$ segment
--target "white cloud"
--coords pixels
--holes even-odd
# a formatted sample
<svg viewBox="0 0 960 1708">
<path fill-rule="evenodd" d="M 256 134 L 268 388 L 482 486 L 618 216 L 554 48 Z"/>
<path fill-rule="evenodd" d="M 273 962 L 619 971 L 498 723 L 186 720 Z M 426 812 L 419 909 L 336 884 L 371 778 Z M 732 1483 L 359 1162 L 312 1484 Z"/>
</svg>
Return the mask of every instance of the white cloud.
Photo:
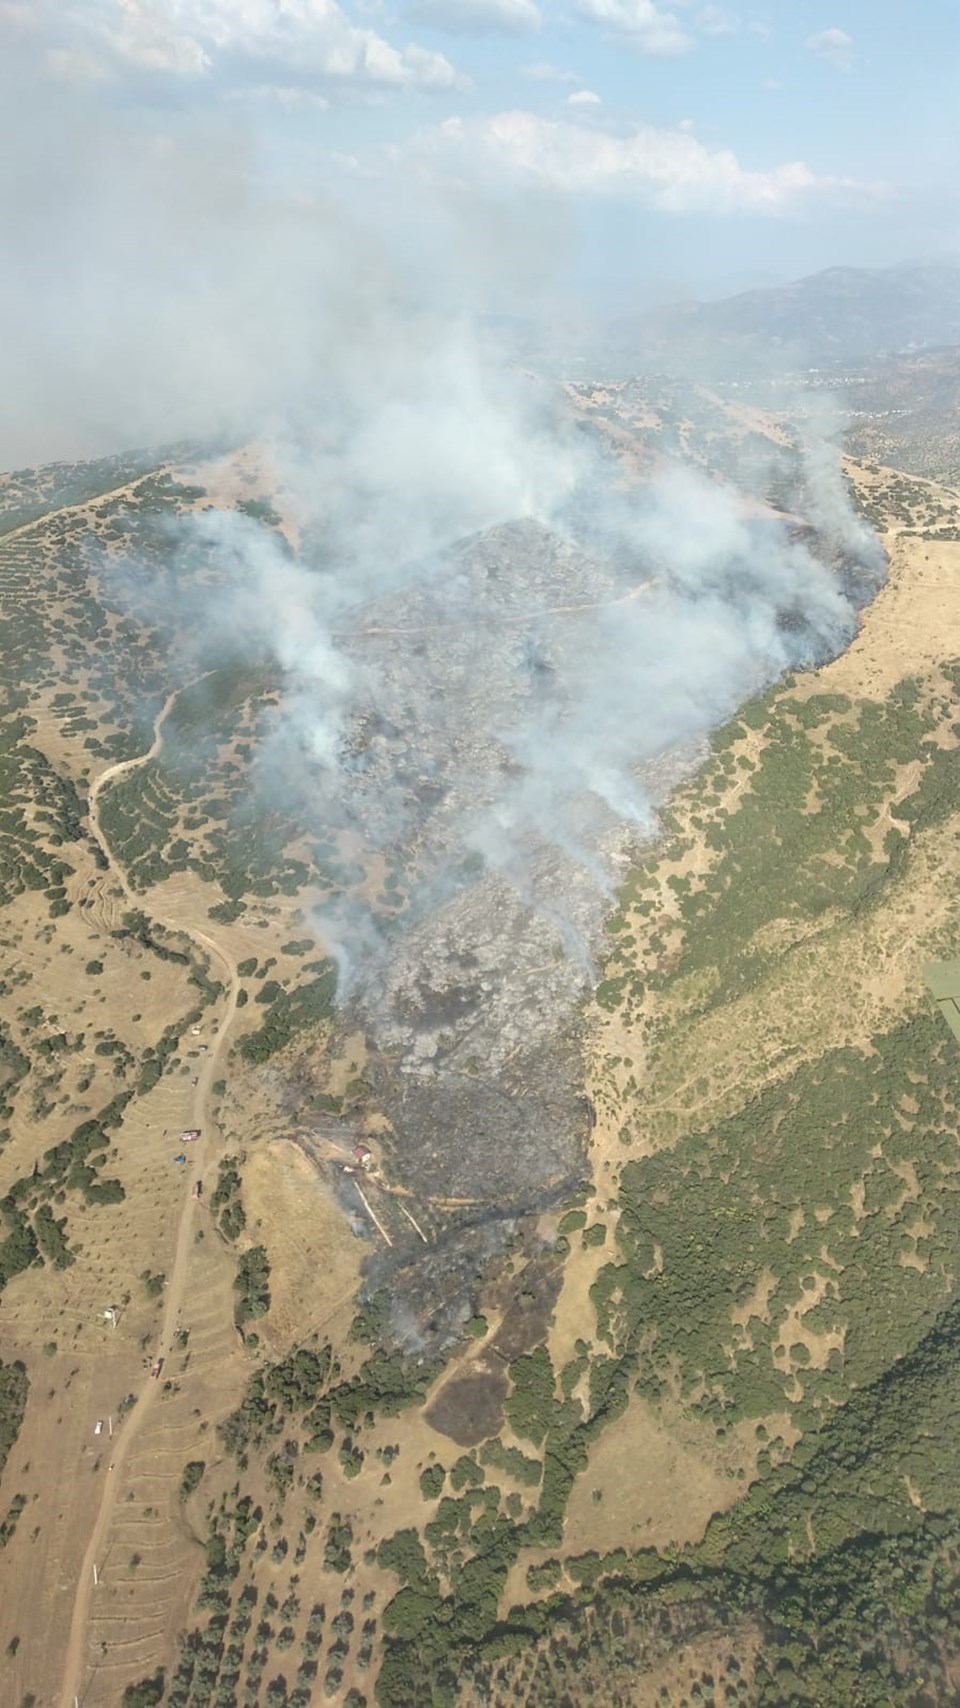
<svg viewBox="0 0 960 1708">
<path fill-rule="evenodd" d="M 559 68 L 548 62 L 536 62 L 524 66 L 521 71 L 524 76 L 534 81 L 551 82 L 570 85 L 578 83 L 580 80 L 576 73 Z"/>
<path fill-rule="evenodd" d="M 418 0 L 411 14 L 422 25 L 455 34 L 488 33 L 525 34 L 537 32 L 543 20 L 535 0 Z"/>
<path fill-rule="evenodd" d="M 190 14 L 198 7 L 165 5 L 163 0 L 132 0 L 128 5 L 109 0 L 103 7 L 81 0 L 67 16 L 88 32 L 98 46 L 121 60 L 144 70 L 186 75 L 200 75 L 210 70 L 212 61 L 200 33 L 193 30 Z"/>
<path fill-rule="evenodd" d="M 651 0 L 574 0 L 574 11 L 583 19 L 601 26 L 608 35 L 621 44 L 639 52 L 654 56 L 671 57 L 686 53 L 693 45 L 692 38 L 682 28 L 677 18 L 670 13 L 661 11 Z"/>
<path fill-rule="evenodd" d="M 74 0 L 67 10 L 51 4 L 50 15 L 55 27 L 71 29 L 74 37 L 118 64 L 195 79 L 225 67 L 241 72 L 244 62 L 272 62 L 288 66 L 301 79 L 323 79 L 335 84 L 359 83 L 396 88 L 450 89 L 458 83 L 456 72 L 445 56 L 411 45 L 397 48 L 371 28 L 353 24 L 335 0 Z"/>
<path fill-rule="evenodd" d="M 413 162 L 428 174 L 465 173 L 492 168 L 549 190 L 586 195 L 615 195 L 667 213 L 783 214 L 813 197 L 879 195 L 880 187 L 816 175 L 804 162 L 788 162 L 765 172 L 746 169 L 729 149 L 711 151 L 687 130 L 638 126 L 624 134 L 545 118 L 528 111 L 513 111 L 471 122 L 456 118 L 421 133 L 393 157 L 399 162 Z"/>
<path fill-rule="evenodd" d="M 832 64 L 839 69 L 846 71 L 851 69 L 853 62 L 853 38 L 842 29 L 833 27 L 811 35 L 807 38 L 805 46 L 814 56 Z"/>
<path fill-rule="evenodd" d="M 47 72 L 56 80 L 69 83 L 93 82 L 109 78 L 110 71 L 103 58 L 91 52 L 88 48 L 81 46 L 73 46 L 64 48 L 51 48 L 45 53 L 44 62 Z"/>
<path fill-rule="evenodd" d="M 36 24 L 36 12 L 25 0 L 0 0 L 0 26 L 16 34 L 26 34 Z"/>
<path fill-rule="evenodd" d="M 330 109 L 331 101 L 315 90 L 294 85 L 280 84 L 258 84 L 245 86 L 231 92 L 231 98 L 273 105 L 289 111 L 310 110 L 321 111 Z"/>
<path fill-rule="evenodd" d="M 582 90 L 571 94 L 567 98 L 567 104 L 574 106 L 594 106 L 602 104 L 601 97 L 593 91 L 587 90 Z"/>
<path fill-rule="evenodd" d="M 736 34 L 740 27 L 740 20 L 737 14 L 719 6 L 711 4 L 701 8 L 696 17 L 697 26 L 706 34 L 714 36 Z"/>
</svg>

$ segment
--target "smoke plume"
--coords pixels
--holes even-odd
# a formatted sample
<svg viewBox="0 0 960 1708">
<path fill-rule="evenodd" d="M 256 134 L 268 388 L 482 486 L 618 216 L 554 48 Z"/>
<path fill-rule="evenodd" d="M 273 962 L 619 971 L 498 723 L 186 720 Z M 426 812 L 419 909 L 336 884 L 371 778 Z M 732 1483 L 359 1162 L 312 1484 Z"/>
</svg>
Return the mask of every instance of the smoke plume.
<svg viewBox="0 0 960 1708">
<path fill-rule="evenodd" d="M 549 927 L 559 953 L 588 969 L 589 943 L 624 847 L 654 832 L 657 801 L 707 731 L 784 670 L 835 653 L 852 635 L 857 619 L 849 570 L 876 579 L 877 546 L 851 510 L 833 447 L 811 432 L 803 448 L 809 544 L 773 512 L 748 507 L 734 489 L 677 464 L 631 490 L 545 387 L 496 363 L 464 322 L 405 318 L 395 307 L 368 327 L 356 368 L 338 354 L 316 418 L 271 439 L 269 455 L 299 549 L 280 532 L 237 513 L 208 510 L 187 519 L 177 548 L 205 565 L 217 593 L 190 613 L 205 664 L 239 651 L 274 658 L 284 675 L 283 709 L 260 768 L 269 795 L 346 847 L 362 880 L 340 889 L 317 915 L 317 931 L 352 976 L 383 946 L 383 914 L 359 898 L 374 854 L 402 871 L 402 908 L 391 916 L 392 942 L 477 881 L 498 881 Z"/>
<path fill-rule="evenodd" d="M 496 1239 L 490 1229 L 569 1183 L 584 1130 L 575 1057 L 561 1042 L 578 998 L 590 985 L 597 934 L 625 858 L 656 830 L 658 804 L 703 750 L 704 734 L 783 670 L 835 653 L 854 633 L 857 605 L 882 573 L 876 545 L 850 509 L 829 424 L 806 418 L 800 456 L 803 529 L 719 480 L 661 458 L 635 483 L 583 426 L 552 379 L 519 370 L 471 315 L 435 307 L 475 300 L 478 274 L 501 305 L 521 274 L 528 311 L 537 270 L 549 299 L 553 262 L 574 229 L 559 201 L 501 220 L 460 186 L 456 216 L 473 235 L 429 282 L 399 263 L 382 236 L 330 194 L 331 151 L 315 172 L 258 154 L 258 136 L 227 108 L 98 101 L 76 76 L 58 86 L 29 75 L 31 8 L 5 7 L 23 34 L 0 72 L 0 97 L 11 141 L 0 167 L 0 208 L 16 238 L 18 268 L 0 280 L 0 306 L 9 335 L 0 358 L 7 420 L 0 459 L 14 465 L 192 437 L 211 495 L 163 537 L 161 559 L 101 571 L 147 616 L 163 605 L 183 679 L 240 659 L 271 662 L 281 690 L 254 770 L 254 810 L 279 807 L 313 845 L 316 875 L 306 898 L 319 942 L 338 959 L 344 1028 L 361 1023 L 385 1074 L 374 1090 L 408 1174 L 430 1175 L 432 1194 L 487 1204 L 476 1250 Z M 212 441 L 235 447 L 255 440 L 282 526 L 223 507 Z"/>
</svg>

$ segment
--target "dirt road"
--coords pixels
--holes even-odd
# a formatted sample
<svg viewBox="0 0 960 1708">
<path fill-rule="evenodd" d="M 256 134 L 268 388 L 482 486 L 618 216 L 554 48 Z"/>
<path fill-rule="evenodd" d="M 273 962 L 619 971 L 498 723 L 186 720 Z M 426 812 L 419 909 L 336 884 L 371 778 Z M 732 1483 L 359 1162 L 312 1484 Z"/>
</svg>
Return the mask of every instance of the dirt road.
<svg viewBox="0 0 960 1708">
<path fill-rule="evenodd" d="M 446 631 L 461 632 L 485 628 L 522 627 L 548 617 L 608 611 L 649 596 L 660 587 L 659 578 L 648 577 L 621 595 L 607 600 L 555 605 L 514 613 L 486 616 L 474 613 L 469 616 L 418 625 L 374 626 L 330 630 L 334 638 L 357 638 L 417 635 Z"/>
<path fill-rule="evenodd" d="M 73 515 L 83 515 L 97 506 L 114 499 L 128 497 L 147 480 L 169 474 L 172 464 L 161 464 L 141 475 L 133 477 L 124 483 L 95 495 L 48 511 L 6 530 L 0 527 L 0 539 L 5 544 L 35 530 L 41 529 L 59 517 Z"/>
<path fill-rule="evenodd" d="M 227 975 L 227 999 L 183 1120 L 184 1127 L 198 1127 L 203 1135 L 194 1150 L 195 1168 L 187 1176 L 188 1183 L 178 1228 L 175 1252 L 166 1287 L 162 1322 L 153 1358 L 166 1360 L 170 1357 L 184 1295 L 198 1201 L 193 1198 L 191 1180 L 202 1177 L 210 1143 L 208 1105 L 218 1063 L 236 1012 L 239 981 L 236 965 L 227 952 L 203 932 L 185 930 L 180 922 L 154 916 L 158 922 L 190 938 L 220 962 Z M 82 1702 L 88 1682 L 87 1638 L 97 1562 L 101 1557 L 116 1503 L 124 1466 L 163 1385 L 145 1374 L 140 1391 L 115 1442 L 113 1458 L 106 1472 L 100 1506 L 80 1570 L 64 1662 L 59 1708 L 74 1708 L 75 1702 Z M 141 908 L 143 900 L 132 891 L 126 874 L 110 850 L 99 820 L 99 800 L 104 789 L 118 778 L 147 764 L 158 754 L 162 745 L 164 723 L 181 689 L 171 693 L 155 721 L 152 747 L 140 757 L 111 765 L 93 782 L 88 805 L 90 829 L 131 906 Z"/>
</svg>

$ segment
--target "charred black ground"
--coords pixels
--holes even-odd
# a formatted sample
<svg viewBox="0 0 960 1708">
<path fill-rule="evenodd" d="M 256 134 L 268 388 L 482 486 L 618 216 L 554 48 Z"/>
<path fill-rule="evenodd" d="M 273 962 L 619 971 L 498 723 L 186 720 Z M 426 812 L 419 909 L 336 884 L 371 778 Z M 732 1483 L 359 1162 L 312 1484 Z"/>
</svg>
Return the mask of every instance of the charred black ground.
<svg viewBox="0 0 960 1708">
<path fill-rule="evenodd" d="M 624 822 L 602 795 L 566 787 L 564 743 L 579 739 L 572 700 L 587 677 L 604 673 L 605 624 L 655 595 L 661 565 L 622 555 L 615 571 L 538 524 L 503 526 L 455 550 L 416 585 L 356 612 L 342 642 L 377 690 L 345 732 L 346 781 L 330 805 L 337 832 L 365 876 L 350 894 L 318 909 L 316 931 L 341 934 L 345 958 L 336 1033 L 345 1038 L 361 1027 L 368 1041 L 367 1097 L 340 1134 L 345 1145 L 374 1129 L 390 1181 L 409 1192 L 416 1227 L 374 1183 L 365 1185 L 394 1242 L 370 1260 L 370 1286 L 391 1285 L 398 1334 L 433 1349 L 464 1321 L 477 1275 L 491 1255 L 516 1237 L 518 1224 L 571 1194 L 581 1178 L 591 1119 L 584 1102 L 579 1007 L 595 980 L 594 954 L 619 872 L 656 830 L 655 809 L 707 751 L 705 703 L 700 734 L 658 745 L 657 729 L 637 723 L 629 785 L 651 810 L 645 822 Z M 877 568 L 820 543 L 814 530 L 793 530 L 809 552 L 815 549 L 851 605 L 862 605 L 877 585 Z M 799 599 L 775 613 L 796 657 L 825 656 Z M 545 761 L 515 736 L 527 721 L 556 747 Z M 682 632 L 677 639 L 677 670 L 684 670 Z M 382 888 L 365 877 L 378 861 Z M 364 946 L 356 965 L 349 964 L 355 942 Z"/>
</svg>

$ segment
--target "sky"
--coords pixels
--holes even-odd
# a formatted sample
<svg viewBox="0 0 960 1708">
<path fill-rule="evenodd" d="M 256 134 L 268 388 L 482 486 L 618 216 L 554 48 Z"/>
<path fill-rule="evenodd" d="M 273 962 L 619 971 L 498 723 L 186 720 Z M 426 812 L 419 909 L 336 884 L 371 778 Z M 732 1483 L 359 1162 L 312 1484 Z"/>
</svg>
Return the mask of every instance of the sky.
<svg viewBox="0 0 960 1708">
<path fill-rule="evenodd" d="M 338 301 L 327 322 L 336 329 L 365 307 L 397 294 L 447 313 L 483 311 L 564 323 L 690 296 L 713 297 L 841 264 L 882 265 L 960 252 L 956 87 L 960 86 L 960 3 L 948 0 L 625 0 L 0 0 L 0 216 L 8 243 L 0 280 L 0 312 L 14 332 L 0 362 L 5 398 L 47 428 L 59 410 L 93 395 L 106 425 L 119 368 L 127 368 L 127 391 L 159 401 L 142 426 L 164 421 L 163 394 L 181 395 L 191 371 L 208 391 L 237 389 L 238 369 L 272 366 L 288 386 L 300 377 L 305 328 L 319 294 Z M 64 403 L 66 373 L 73 374 L 73 403 Z"/>
<path fill-rule="evenodd" d="M 716 294 L 841 262 L 880 264 L 952 250 L 958 243 L 956 88 L 960 82 L 960 8 L 955 0 L 759 0 L 414 0 L 397 5 L 377 0 L 66 0 L 1 0 L 0 31 L 7 62 L 56 126 L 58 109 L 88 107 L 118 145 L 218 125 L 264 180 L 295 196 L 322 193 L 369 217 L 373 228 L 410 257 L 442 258 L 444 245 L 492 242 L 499 223 L 510 243 L 526 240 L 534 272 L 537 252 L 593 299 L 618 305 L 634 292 Z"/>
<path fill-rule="evenodd" d="M 528 893 L 532 847 L 561 850 L 603 888 L 591 841 L 613 817 L 649 826 L 648 804 L 633 787 L 636 764 L 692 737 L 789 664 L 836 649 L 854 629 L 853 609 L 833 573 L 771 518 L 757 518 L 733 492 L 687 471 L 658 467 L 636 492 L 617 486 L 592 437 L 577 430 L 554 384 L 512 361 L 475 314 L 585 315 L 821 264 L 944 248 L 954 205 L 952 149 L 942 130 L 954 94 L 951 21 L 941 13 L 937 48 L 904 23 L 899 0 L 868 10 L 862 0 L 769 0 L 765 11 L 728 11 L 707 0 L 474 0 L 410 0 L 396 13 L 374 0 L 176 0 L 0 0 L 0 218 L 6 240 L 0 276 L 0 467 L 190 440 L 254 438 L 310 543 L 298 558 L 253 519 L 215 509 L 190 519 L 215 596 L 200 612 L 180 603 L 176 530 L 169 536 L 175 606 L 191 645 L 269 647 L 288 675 L 283 715 L 290 742 L 269 770 L 273 790 L 285 790 L 304 755 L 303 785 L 388 846 L 419 795 L 410 778 L 440 777 L 436 862 L 459 871 L 473 854 Z M 578 531 L 606 558 L 608 598 L 558 608 L 592 615 L 565 648 L 547 630 L 530 655 L 512 633 L 517 611 L 592 569 L 570 568 L 554 530 Z M 876 544 L 850 511 L 836 456 L 805 412 L 806 515 L 827 543 L 877 573 Z M 365 665 L 345 647 L 342 622 L 418 603 L 450 638 L 434 677 L 399 644 Z M 518 520 L 550 529 L 481 545 L 474 574 L 449 546 Z M 155 560 L 108 568 L 163 597 Z M 376 705 L 384 710 L 361 759 L 345 734 Z M 485 621 L 488 605 L 510 633 L 494 648 Z M 556 913 L 549 865 L 542 892 Z"/>
</svg>

